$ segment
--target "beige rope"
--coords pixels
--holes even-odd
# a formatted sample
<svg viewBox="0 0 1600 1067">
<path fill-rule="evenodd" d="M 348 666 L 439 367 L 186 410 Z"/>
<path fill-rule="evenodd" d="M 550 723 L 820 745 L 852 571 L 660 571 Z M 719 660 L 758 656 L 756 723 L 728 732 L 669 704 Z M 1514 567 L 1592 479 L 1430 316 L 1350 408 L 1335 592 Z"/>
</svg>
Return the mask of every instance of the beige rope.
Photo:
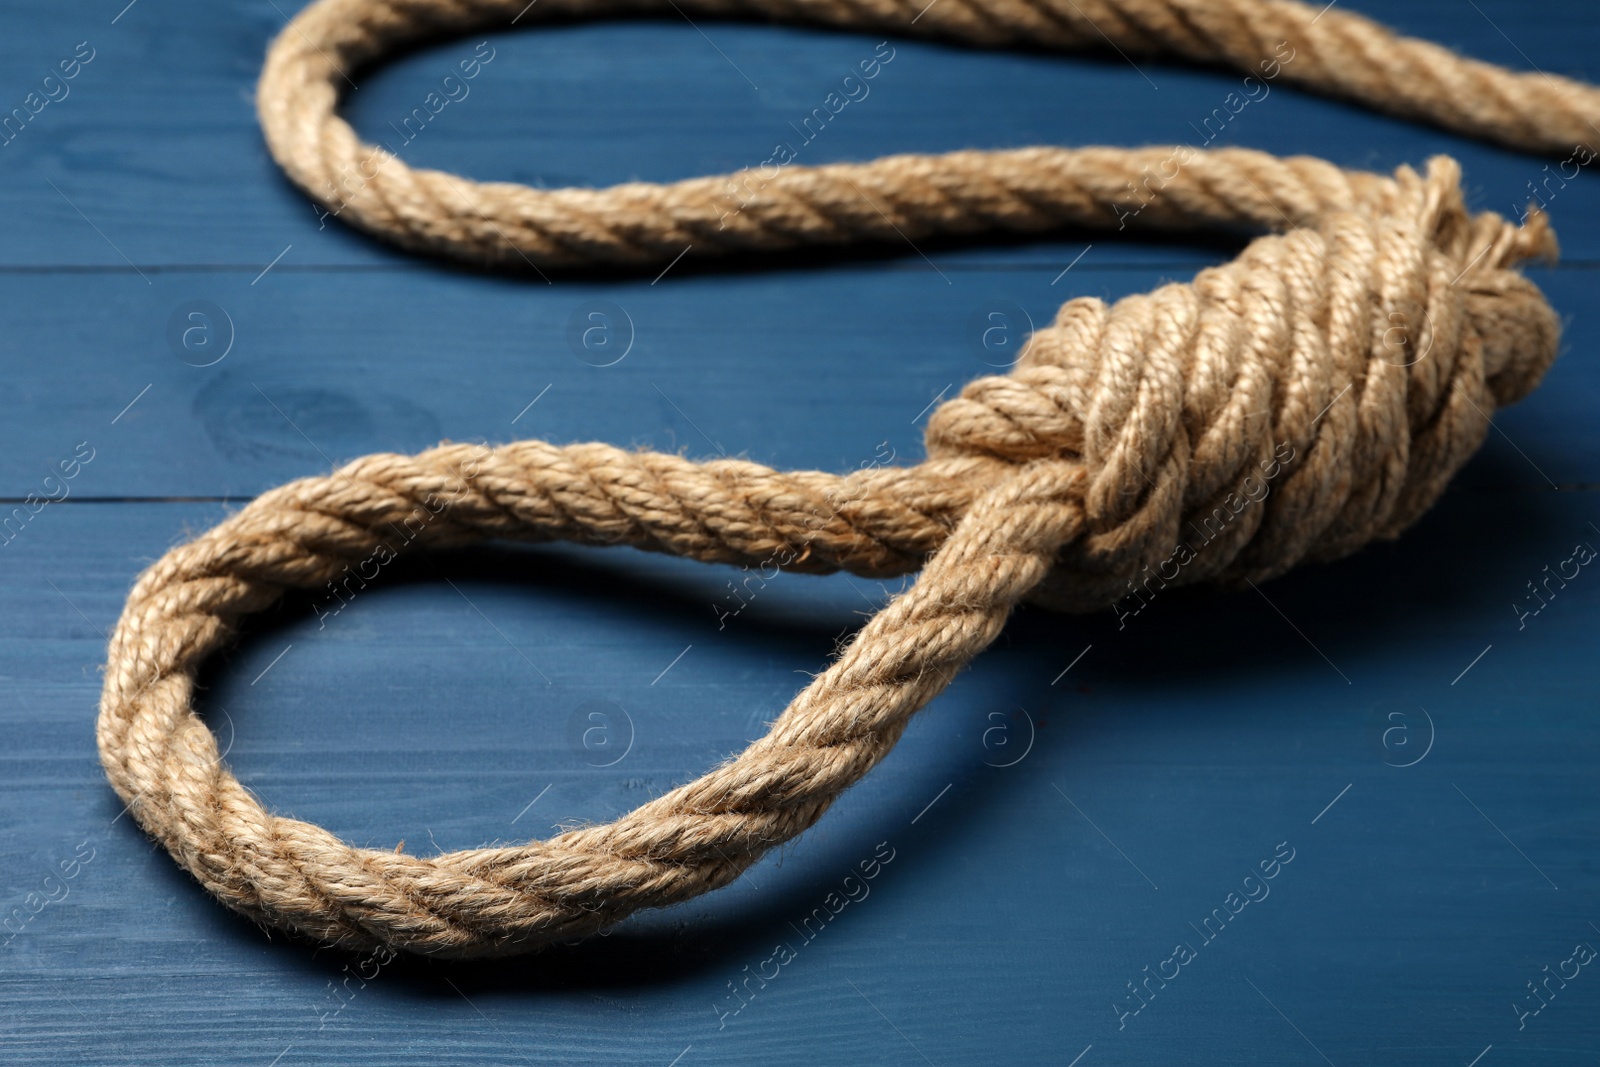
<svg viewBox="0 0 1600 1067">
<path fill-rule="evenodd" d="M 1237 149 L 1189 153 L 1174 167 L 1175 149 L 1047 149 L 893 157 L 859 165 L 784 168 L 733 218 L 721 219 L 722 179 L 547 192 L 411 169 L 363 144 L 334 112 L 342 79 L 414 39 L 509 23 L 523 0 L 318 0 L 271 47 L 259 95 L 272 153 L 297 182 L 350 222 L 407 246 L 479 261 L 557 266 L 661 263 L 692 241 L 697 252 L 779 248 L 891 236 L 1112 224 L 1137 203 L 1139 225 L 1270 228 L 1231 263 L 1118 303 L 1070 300 L 1007 376 L 978 379 L 931 416 L 926 463 L 839 476 L 612 448 L 524 441 L 490 449 L 448 444 L 416 456 L 374 455 L 266 493 L 219 526 L 169 553 L 139 578 L 111 641 L 97 737 L 109 779 L 140 823 L 223 902 L 254 919 L 334 943 L 455 956 L 501 956 L 601 930 L 640 908 L 670 905 L 731 882 L 770 848 L 799 834 L 889 751 L 912 716 L 994 637 L 1021 598 L 1077 610 L 1199 579 L 1258 580 L 1398 534 L 1430 505 L 1484 437 L 1492 412 L 1533 389 L 1557 351 L 1558 319 L 1517 265 L 1556 246 L 1541 213 L 1522 225 L 1465 210 L 1453 160 L 1385 177 Z M 271 815 L 231 775 L 191 703 L 198 665 L 287 589 L 320 587 L 403 531 L 426 547 L 502 539 L 632 545 L 707 561 L 884 576 L 923 571 L 739 757 L 613 822 L 517 846 L 419 856 L 351 847 L 317 826 Z M 925 10 L 893 0 L 675 0 L 682 9 L 941 35 L 977 43 L 1098 44 L 1254 67 L 1284 41 L 1297 53 L 1286 77 L 1525 148 L 1568 150 L 1600 108 L 1595 88 L 1478 64 L 1337 10 L 1242 0 L 948 0 Z M 541 0 L 523 19 L 657 11 L 655 1 Z M 1161 175 L 1147 204 L 1128 191 Z"/>
</svg>

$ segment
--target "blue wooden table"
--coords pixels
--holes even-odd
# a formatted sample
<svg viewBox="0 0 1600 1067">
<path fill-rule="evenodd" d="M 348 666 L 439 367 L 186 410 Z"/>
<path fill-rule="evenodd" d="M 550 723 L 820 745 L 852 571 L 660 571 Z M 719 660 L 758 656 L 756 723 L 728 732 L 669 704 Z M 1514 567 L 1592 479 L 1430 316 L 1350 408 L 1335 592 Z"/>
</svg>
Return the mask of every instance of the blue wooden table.
<svg viewBox="0 0 1600 1067">
<path fill-rule="evenodd" d="M 1598 576 L 1585 566 L 1532 616 L 1528 589 L 1600 537 L 1600 179 L 1548 180 L 1554 165 L 1279 87 L 1235 117 L 1219 140 L 1383 170 L 1445 151 L 1462 159 L 1472 205 L 1513 214 L 1541 187 L 1565 249 L 1561 267 L 1530 271 L 1569 324 L 1564 353 L 1538 393 L 1502 415 L 1482 453 L 1405 539 L 1244 592 L 1174 591 L 1120 630 L 1114 617 L 1019 613 L 1000 641 L 917 719 L 895 752 L 812 831 L 723 892 L 628 922 L 606 938 L 492 966 L 358 959 L 268 935 L 214 903 L 125 817 L 99 770 L 92 733 L 106 636 L 139 569 L 264 489 L 357 455 L 457 440 L 585 439 L 836 470 L 916 456 L 929 403 L 1010 359 L 1008 346 L 1072 295 L 1120 297 L 1228 257 L 1229 247 L 1069 235 L 1029 244 L 971 242 L 664 277 L 558 283 L 473 274 L 404 256 L 322 218 L 266 158 L 252 109 L 264 46 L 297 5 L 286 0 L 102 0 L 51 5 L 4 3 L 0 107 L 19 105 L 65 59 L 77 74 L 0 147 L 0 319 L 5 328 L 0 497 L 61 497 L 6 527 L 0 551 L 0 1062 L 115 1064 L 1081 1064 L 1594 1064 L 1600 1052 L 1600 867 Z M 612 818 L 742 748 L 895 586 L 788 574 L 734 600 L 735 571 L 631 553 L 554 547 L 436 556 L 399 567 L 332 616 L 292 601 L 209 669 L 202 705 L 240 779 L 268 804 L 365 845 L 427 853 L 546 835 L 558 824 Z M 682 177 L 754 165 L 878 43 L 878 37 L 670 19 L 495 33 L 480 77 L 401 150 L 407 160 L 474 176 L 554 186 Z M 806 163 L 965 147 L 1182 141 L 1237 83 L 1235 74 L 1099 56 L 1012 55 L 898 40 L 873 89 L 808 146 Z M 1347 0 L 1403 29 L 1514 67 L 1599 79 L 1600 7 L 1577 0 Z M 346 109 L 367 137 L 385 137 L 483 37 L 438 44 L 361 80 Z M 608 312 L 610 349 L 573 344 L 572 326 Z M 993 313 L 1011 332 L 981 341 Z"/>
</svg>

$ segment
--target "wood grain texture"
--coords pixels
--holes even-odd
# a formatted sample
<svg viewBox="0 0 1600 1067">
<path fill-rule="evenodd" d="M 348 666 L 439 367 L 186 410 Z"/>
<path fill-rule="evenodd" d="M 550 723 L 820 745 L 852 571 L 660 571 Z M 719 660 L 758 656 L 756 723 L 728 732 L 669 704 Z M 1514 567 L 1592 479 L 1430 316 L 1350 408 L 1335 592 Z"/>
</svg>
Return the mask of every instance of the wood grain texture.
<svg viewBox="0 0 1600 1067">
<path fill-rule="evenodd" d="M 895 753 L 806 836 L 732 888 L 579 946 L 492 967 L 392 962 L 363 984 L 359 961 L 267 936 L 218 907 L 129 823 L 98 771 L 92 732 L 105 637 L 139 568 L 261 489 L 371 450 L 417 450 L 443 438 L 599 440 L 832 469 L 920 453 L 920 409 L 1010 356 L 978 339 L 998 311 L 1011 335 L 1070 296 L 1135 293 L 1230 255 L 1229 248 L 1069 234 L 1027 245 L 965 245 L 557 286 L 453 271 L 397 255 L 318 217 L 266 161 L 248 99 L 263 50 L 292 7 L 239 1 L 190 8 L 116 3 L 5 7 L 0 89 L 17 101 L 81 40 L 97 49 L 71 90 L 0 152 L 0 319 L 8 324 L 0 497 L 23 499 L 85 441 L 95 458 L 0 547 L 0 730 L 0 1061 L 111 1064 L 829 1063 L 1338 1064 L 1594 1063 L 1600 976 L 1587 966 L 1521 1027 L 1513 1006 L 1585 940 L 1600 948 L 1595 630 L 1600 582 L 1587 566 L 1521 627 L 1512 605 L 1600 530 L 1596 298 L 1600 296 L 1600 182 L 1583 173 L 1550 200 L 1567 261 L 1534 274 L 1568 322 L 1567 351 L 1537 394 L 1513 409 L 1444 501 L 1402 540 L 1253 589 L 1172 591 L 1131 620 L 1021 612 L 1000 642 L 916 721 Z M 203 706 L 242 781 L 271 804 L 364 844 L 424 853 L 548 833 L 554 824 L 608 819 L 708 767 L 752 738 L 889 590 L 857 579 L 749 576 L 640 554 L 550 547 L 422 558 L 394 568 L 337 614 L 306 598 L 261 621 L 210 674 Z M 555 184 L 674 178 L 753 163 L 873 39 L 784 28 L 658 22 L 497 34 L 495 62 L 406 152 L 407 159 L 476 176 Z M 1234 87 L 1230 74 L 1094 57 L 1017 56 L 898 41 L 895 65 L 816 145 L 818 161 L 967 146 L 1174 140 Z M 1476 206 L 1514 211 L 1547 164 L 1283 90 L 1241 113 L 1229 141 L 1384 169 L 1443 150 L 1461 158 Z M 1421 0 L 1364 11 L 1487 59 L 1593 79 L 1600 10 L 1575 2 Z M 369 136 L 422 99 L 460 41 L 362 78 L 350 112 Z M 174 313 L 197 300 L 226 311 L 235 343 L 220 361 L 168 339 Z M 1211 941 L 1197 929 L 1283 841 L 1295 856 Z M 620 362 L 569 339 L 595 309 L 631 348 Z M 1136 1015 L 1131 992 L 1184 942 L 1195 955 Z M 885 842 L 894 855 L 869 883 L 844 881 Z M 783 942 L 795 956 L 763 985 L 753 977 Z"/>
</svg>

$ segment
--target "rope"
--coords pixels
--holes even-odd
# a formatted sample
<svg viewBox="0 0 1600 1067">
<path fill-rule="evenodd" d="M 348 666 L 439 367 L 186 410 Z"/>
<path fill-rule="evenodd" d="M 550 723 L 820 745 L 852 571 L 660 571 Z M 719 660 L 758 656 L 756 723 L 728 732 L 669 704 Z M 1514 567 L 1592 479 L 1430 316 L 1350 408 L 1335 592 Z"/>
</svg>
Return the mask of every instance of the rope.
<svg viewBox="0 0 1600 1067">
<path fill-rule="evenodd" d="M 351 225 L 416 251 L 517 268 L 618 265 L 660 269 L 692 243 L 695 255 L 1004 231 L 1031 233 L 1067 225 L 1097 227 L 1142 203 L 1135 191 L 1169 170 L 1172 150 L 1026 148 L 1012 151 L 893 156 L 866 163 L 759 170 L 755 200 L 729 211 L 729 176 L 589 189 L 540 190 L 509 183 L 476 183 L 444 172 L 409 168 L 389 151 L 365 143 L 334 112 L 342 90 L 362 67 L 441 33 L 609 15 L 745 17 L 951 39 L 969 44 L 1061 48 L 1102 47 L 1230 65 L 1258 77 L 1264 74 L 1523 149 L 1565 154 L 1599 135 L 1600 89 L 1561 77 L 1511 71 L 1463 58 L 1433 43 L 1401 37 L 1343 9 L 1269 0 L 911 0 L 538 0 L 320 0 L 304 10 L 273 44 L 257 95 L 262 124 L 272 155 L 296 183 Z M 1143 228 L 1247 223 L 1261 229 L 1311 225 L 1331 208 L 1350 208 L 1369 181 L 1311 159 L 1280 160 L 1257 153 L 1208 153 L 1134 220 Z"/>
<path fill-rule="evenodd" d="M 253 919 L 331 943 L 461 957 L 506 955 L 600 931 L 640 908 L 669 906 L 730 883 L 771 848 L 801 833 L 891 749 L 913 715 L 993 639 L 1021 600 L 1084 611 L 1194 580 L 1256 581 L 1396 535 L 1426 510 L 1485 437 L 1492 412 L 1531 391 L 1556 354 L 1559 321 L 1517 264 L 1557 250 L 1543 214 L 1531 210 L 1523 226 L 1466 210 L 1454 160 L 1382 176 L 1243 150 L 1189 151 L 1051 148 L 891 157 L 864 164 L 782 168 L 739 213 L 723 219 L 723 178 L 549 192 L 412 169 L 360 141 L 334 111 L 344 76 L 424 37 L 536 18 L 658 11 L 656 1 L 317 0 L 280 35 L 269 53 L 258 98 L 269 147 L 293 180 L 353 224 L 408 247 L 476 262 L 551 267 L 658 264 L 682 252 L 741 252 L 889 237 L 1113 225 L 1136 205 L 1139 226 L 1266 229 L 1233 262 L 1114 304 L 1074 298 L 1032 339 L 1011 373 L 976 380 L 931 415 L 925 463 L 840 476 L 583 444 L 444 445 L 415 456 L 373 455 L 267 492 L 214 529 L 169 552 L 138 579 L 111 641 L 97 736 L 105 770 L 136 819 L 220 900 Z M 269 814 L 229 772 L 191 702 L 199 664 L 288 589 L 317 589 L 404 531 L 422 547 L 458 546 L 493 539 L 631 546 L 714 562 L 882 577 L 922 571 L 737 758 L 611 822 L 520 845 L 422 856 L 352 847 L 318 826 Z M 1600 90 L 1557 78 L 1510 73 L 1386 31 L 1353 14 L 1267 0 L 942 0 L 918 15 L 919 0 L 668 0 L 692 14 L 761 16 L 947 37 L 978 44 L 1099 45 L 1253 68 L 1284 41 L 1296 51 L 1284 77 L 1515 146 L 1567 152 L 1600 113 Z M 1129 195 L 1158 173 L 1156 196 Z"/>
</svg>

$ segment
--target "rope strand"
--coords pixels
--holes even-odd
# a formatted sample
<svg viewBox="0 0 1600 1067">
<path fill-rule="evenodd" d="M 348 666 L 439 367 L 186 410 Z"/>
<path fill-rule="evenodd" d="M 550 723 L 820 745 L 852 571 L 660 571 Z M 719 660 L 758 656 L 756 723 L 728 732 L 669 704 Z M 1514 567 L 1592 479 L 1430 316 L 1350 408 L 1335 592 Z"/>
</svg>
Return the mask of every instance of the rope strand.
<svg viewBox="0 0 1600 1067">
<path fill-rule="evenodd" d="M 1129 192 L 1172 159 L 1173 149 L 1044 148 L 887 157 L 867 163 L 780 167 L 737 212 L 727 210 L 727 177 L 706 177 L 666 184 L 632 182 L 607 189 L 540 190 L 509 183 L 479 183 L 437 171 L 410 168 L 387 150 L 363 142 L 335 110 L 349 76 L 381 57 L 438 34 L 562 19 L 633 15 L 744 17 L 953 40 L 971 45 L 1075 48 L 1112 46 L 1128 53 L 1224 64 L 1258 77 L 1268 68 L 1290 82 L 1510 146 L 1562 154 L 1600 135 L 1600 89 L 1561 77 L 1510 71 L 1459 56 L 1431 42 L 1399 37 L 1358 14 L 1278 0 L 857 0 L 544 0 L 533 7 L 511 0 L 318 0 L 281 33 L 268 56 L 257 97 L 262 124 L 272 155 L 299 186 L 352 225 L 414 250 L 480 264 L 539 269 L 608 266 L 660 268 L 693 244 L 692 256 L 1001 231 L 1034 233 L 1064 226 L 1103 228 L 1126 218 L 1153 229 L 1238 223 L 1269 229 L 1308 225 L 1331 210 L 1357 208 L 1383 192 L 1370 175 L 1345 172 L 1321 160 L 1233 150 L 1204 153 L 1171 181 L 1146 213 Z M 1280 45 L 1291 49 L 1292 62 L 1277 63 Z"/>
<path fill-rule="evenodd" d="M 1051 148 L 886 157 L 869 163 L 782 168 L 736 213 L 719 206 L 727 178 L 546 191 L 413 169 L 359 139 L 335 111 L 345 77 L 416 40 L 532 18 L 656 13 L 658 0 L 548 0 L 529 10 L 518 0 L 319 0 L 298 15 L 269 51 L 258 100 L 271 153 L 301 187 L 348 222 L 406 247 L 476 263 L 544 267 L 661 265 L 693 242 L 697 255 L 1075 225 L 1265 230 L 1233 262 L 1114 304 L 1075 298 L 1031 338 L 1011 373 L 976 380 L 931 415 L 925 463 L 840 476 L 581 444 L 444 445 L 416 456 L 374 455 L 267 492 L 220 525 L 170 552 L 139 577 L 111 640 L 97 736 L 108 778 L 141 825 L 223 902 L 255 920 L 339 945 L 464 957 L 507 955 L 601 930 L 639 909 L 675 904 L 731 882 L 772 847 L 802 832 L 891 749 L 913 715 L 994 639 L 1019 601 L 1087 611 L 1195 580 L 1256 581 L 1396 535 L 1427 509 L 1484 438 L 1492 411 L 1529 393 L 1556 355 L 1559 320 L 1517 265 L 1557 251 L 1544 215 L 1531 211 L 1522 225 L 1466 210 L 1453 160 L 1383 176 L 1245 150 Z M 492 539 L 626 545 L 711 562 L 879 576 L 920 573 L 740 756 L 615 821 L 520 845 L 422 856 L 352 847 L 315 825 L 270 815 L 232 776 L 191 704 L 198 666 L 287 590 L 318 588 L 373 554 Z M 1587 136 L 1600 92 L 1588 85 L 1479 64 L 1342 11 L 1269 0 L 947 0 L 920 10 L 895 0 L 675 0 L 685 11 L 921 34 L 982 45 L 1098 46 L 1255 68 L 1282 43 L 1296 51 L 1284 75 L 1310 87 L 1519 147 L 1561 151 Z"/>
</svg>

